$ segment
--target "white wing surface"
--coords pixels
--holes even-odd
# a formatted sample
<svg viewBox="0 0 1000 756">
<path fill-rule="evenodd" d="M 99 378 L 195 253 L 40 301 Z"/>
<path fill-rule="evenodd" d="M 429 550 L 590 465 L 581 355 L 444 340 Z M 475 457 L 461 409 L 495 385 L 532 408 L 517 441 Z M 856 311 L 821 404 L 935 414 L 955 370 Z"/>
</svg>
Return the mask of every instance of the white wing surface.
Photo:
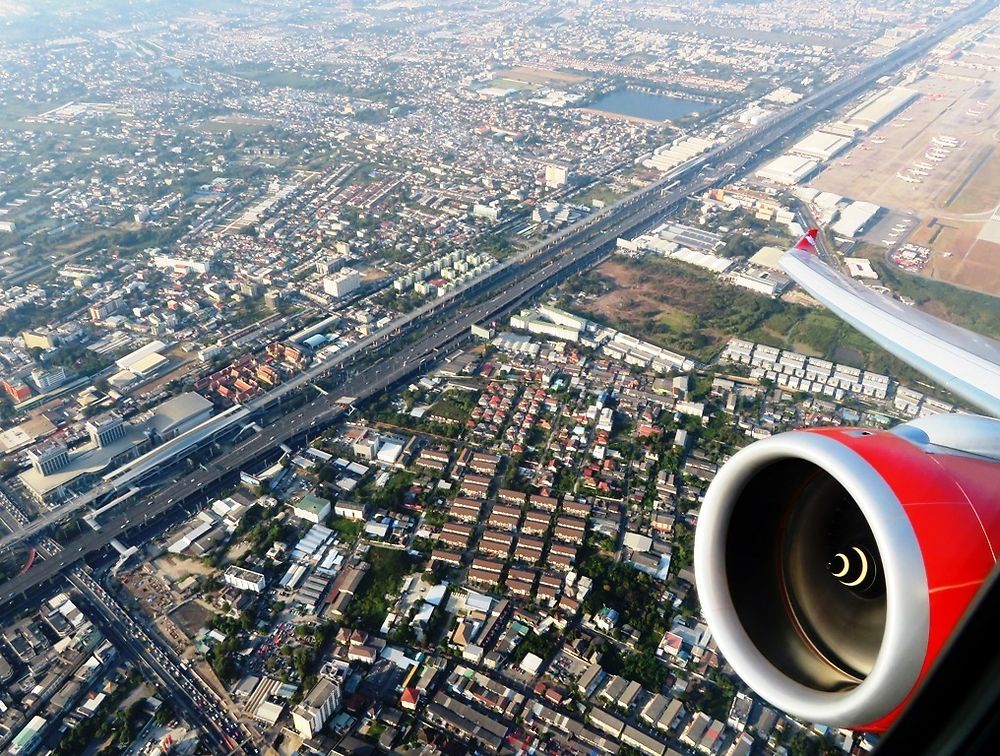
<svg viewBox="0 0 1000 756">
<path fill-rule="evenodd" d="M 780 259 L 781 266 L 796 282 L 828 308 L 872 340 L 940 385 L 992 417 L 1000 417 L 1000 342 L 938 319 L 915 308 L 881 295 L 859 284 L 823 262 L 816 253 L 814 229 Z"/>
</svg>

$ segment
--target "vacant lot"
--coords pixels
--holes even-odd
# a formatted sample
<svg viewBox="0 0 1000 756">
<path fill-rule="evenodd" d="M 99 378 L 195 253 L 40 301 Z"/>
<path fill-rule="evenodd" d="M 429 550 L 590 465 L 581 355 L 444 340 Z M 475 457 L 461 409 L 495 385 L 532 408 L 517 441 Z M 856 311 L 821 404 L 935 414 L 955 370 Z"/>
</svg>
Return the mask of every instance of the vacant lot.
<svg viewBox="0 0 1000 756">
<path fill-rule="evenodd" d="M 170 581 L 176 584 L 190 575 L 211 575 L 214 570 L 206 564 L 199 560 L 178 557 L 171 555 L 158 557 L 152 564 L 159 571 Z"/>
<path fill-rule="evenodd" d="M 573 73 L 526 67 L 516 67 L 500 73 L 507 79 L 534 84 L 573 84 L 585 81 L 587 77 Z"/>
<path fill-rule="evenodd" d="M 177 626 L 183 632 L 189 637 L 194 637 L 201 628 L 215 615 L 197 601 L 189 601 L 170 613 L 169 617 Z"/>
<path fill-rule="evenodd" d="M 601 265 L 583 277 L 582 285 L 571 283 L 565 291 L 583 291 L 589 295 L 573 300 L 566 294 L 566 306 L 635 336 L 706 361 L 714 357 L 732 337 L 742 337 L 833 359 L 838 345 L 853 351 L 853 362 L 876 363 L 885 355 L 873 344 L 854 332 L 826 311 L 772 299 L 723 283 L 710 273 L 685 264 L 656 257 L 647 257 L 640 260 L 613 259 Z"/>
</svg>

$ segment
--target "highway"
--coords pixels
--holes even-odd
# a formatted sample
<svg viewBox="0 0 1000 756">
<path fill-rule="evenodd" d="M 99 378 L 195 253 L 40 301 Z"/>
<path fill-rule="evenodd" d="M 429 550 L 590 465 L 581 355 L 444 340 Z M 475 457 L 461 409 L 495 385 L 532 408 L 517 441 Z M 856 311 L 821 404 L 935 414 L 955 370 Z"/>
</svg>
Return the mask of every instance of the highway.
<svg viewBox="0 0 1000 756">
<path fill-rule="evenodd" d="M 387 325 L 383 329 L 256 400 L 252 409 L 259 411 L 306 384 L 338 374 L 358 358 L 368 358 L 406 336 L 416 339 L 398 351 L 387 355 L 373 366 L 349 375 L 334 391 L 358 404 L 367 401 L 436 360 L 445 347 L 468 333 L 470 325 L 487 321 L 603 253 L 618 237 L 646 226 L 688 196 L 728 181 L 767 147 L 792 134 L 817 117 L 924 50 L 992 5 L 988 2 L 978 4 L 930 32 L 898 48 L 895 53 L 802 100 L 798 105 L 672 172 L 659 181 L 508 260 L 477 281 L 471 282 Z M 342 416 L 346 408 L 337 402 L 339 396 L 331 393 L 300 407 L 183 478 L 162 486 L 142 502 L 103 525 L 100 532 L 89 532 L 67 543 L 59 559 L 48 559 L 0 587 L 0 596 L 10 602 L 57 575 L 67 566 L 108 545 L 112 539 L 182 503 L 200 500 L 223 479 L 262 459 L 283 444 L 323 430 Z M 477 304 L 468 305 L 470 298 L 495 294 Z M 442 325 L 439 320 L 450 312 L 455 315 Z M 16 533 L 3 540 L 8 543 L 21 537 Z"/>
<path fill-rule="evenodd" d="M 72 570 L 70 580 L 79 593 L 77 598 L 88 617 L 112 640 L 119 651 L 145 669 L 180 715 L 188 722 L 200 728 L 212 752 L 221 754 L 236 753 L 255 754 L 254 747 L 239 747 L 238 741 L 247 737 L 246 732 L 226 713 L 214 693 L 193 680 L 177 659 L 150 636 L 98 582 L 82 569 Z"/>
<path fill-rule="evenodd" d="M 151 680 L 157 680 L 161 691 L 187 721 L 201 728 L 213 749 L 220 753 L 257 754 L 253 746 L 240 747 L 238 740 L 252 741 L 252 735 L 228 714 L 217 694 L 199 678 L 189 671 L 169 646 L 162 643 L 155 627 L 140 612 L 135 619 L 105 589 L 85 567 L 74 567 L 68 571 L 67 578 L 76 591 L 75 599 L 80 607 L 108 638 L 113 640 L 117 649 L 145 669 Z M 47 560 L 63 569 L 71 562 L 64 548 L 46 536 L 40 540 L 36 550 Z M 0 509 L 6 521 L 24 522 L 26 518 L 23 512 L 0 486 Z M 0 738 L 0 749 L 5 746 L 9 738 Z"/>
</svg>

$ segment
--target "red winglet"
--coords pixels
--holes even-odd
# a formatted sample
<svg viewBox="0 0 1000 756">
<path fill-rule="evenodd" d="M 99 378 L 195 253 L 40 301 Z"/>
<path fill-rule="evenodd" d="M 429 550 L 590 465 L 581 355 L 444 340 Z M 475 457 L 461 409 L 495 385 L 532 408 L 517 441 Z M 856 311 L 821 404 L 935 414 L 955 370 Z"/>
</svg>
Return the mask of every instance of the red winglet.
<svg viewBox="0 0 1000 756">
<path fill-rule="evenodd" d="M 818 233 L 818 229 L 812 227 L 799 241 L 794 248 L 800 250 L 806 251 L 814 254 L 818 254 L 815 240 Z"/>
</svg>

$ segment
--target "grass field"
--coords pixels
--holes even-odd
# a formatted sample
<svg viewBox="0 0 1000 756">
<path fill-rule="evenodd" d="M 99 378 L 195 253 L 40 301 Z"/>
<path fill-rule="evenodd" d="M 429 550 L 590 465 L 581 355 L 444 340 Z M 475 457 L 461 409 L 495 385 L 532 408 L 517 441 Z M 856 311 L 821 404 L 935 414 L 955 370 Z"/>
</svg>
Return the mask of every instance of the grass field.
<svg viewBox="0 0 1000 756">
<path fill-rule="evenodd" d="M 498 89 L 504 89 L 518 91 L 535 88 L 531 83 L 504 78 L 497 78 L 489 82 L 489 86 Z"/>
<path fill-rule="evenodd" d="M 914 372 L 828 311 L 770 298 L 725 284 L 706 271 L 679 262 L 649 256 L 639 260 L 613 259 L 564 285 L 561 306 L 647 341 L 707 361 L 716 356 L 731 338 L 738 337 L 875 370 L 906 379 L 916 377 Z M 956 321 L 973 327 L 970 317 L 987 326 L 987 334 L 993 318 L 974 312 L 982 304 L 977 295 L 942 284 L 935 285 L 953 292 L 948 311 Z M 1000 329 L 1000 308 L 996 308 L 995 327 Z M 931 299 L 915 288 L 919 302 Z M 586 296 L 574 296 L 582 290 Z"/>
<path fill-rule="evenodd" d="M 1000 155 L 992 146 L 983 148 L 991 152 L 976 172 L 954 190 L 958 193 L 947 205 L 949 211 L 956 213 L 978 213 L 993 210 L 1000 198 Z"/>
</svg>

